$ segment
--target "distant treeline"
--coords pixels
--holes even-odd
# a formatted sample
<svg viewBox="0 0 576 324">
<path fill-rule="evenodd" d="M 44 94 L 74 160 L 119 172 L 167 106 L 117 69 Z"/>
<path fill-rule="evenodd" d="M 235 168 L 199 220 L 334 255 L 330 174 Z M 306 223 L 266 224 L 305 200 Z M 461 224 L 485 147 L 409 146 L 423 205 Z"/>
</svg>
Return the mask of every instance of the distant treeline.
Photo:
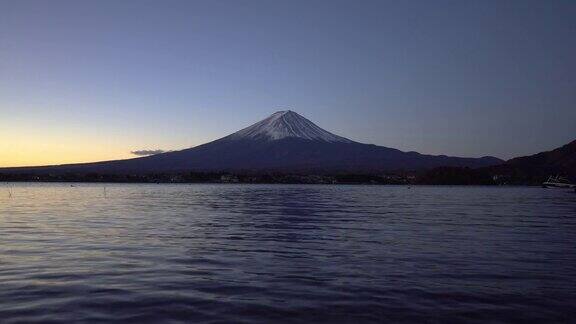
<svg viewBox="0 0 576 324">
<path fill-rule="evenodd" d="M 357 174 L 351 173 L 329 174 L 293 174 L 277 172 L 249 174 L 245 173 L 209 172 L 163 173 L 139 174 L 100 174 L 96 173 L 78 174 L 73 173 L 55 174 L 0 174 L 0 182 L 24 181 L 43 182 L 107 182 L 130 183 L 265 183 L 310 184 L 379 184 L 384 185 L 388 184 L 395 185 L 401 184 L 412 185 L 540 185 L 546 178 L 541 175 L 530 175 L 519 172 L 503 174 L 498 174 L 488 168 L 478 169 L 447 167 L 442 167 L 422 172 L 401 172 L 381 174 Z"/>
</svg>

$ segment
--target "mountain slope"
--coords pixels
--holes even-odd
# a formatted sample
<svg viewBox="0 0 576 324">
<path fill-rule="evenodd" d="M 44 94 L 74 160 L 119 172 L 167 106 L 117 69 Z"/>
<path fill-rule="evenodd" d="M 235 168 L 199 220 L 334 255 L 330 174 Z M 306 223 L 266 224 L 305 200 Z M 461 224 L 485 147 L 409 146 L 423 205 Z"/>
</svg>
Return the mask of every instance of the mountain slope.
<svg viewBox="0 0 576 324">
<path fill-rule="evenodd" d="M 240 171 L 261 172 L 266 171 L 313 172 L 349 172 L 364 173 L 400 170 L 415 170 L 428 169 L 441 166 L 483 167 L 501 163 L 499 159 L 491 157 L 478 158 L 462 158 L 442 156 L 423 155 L 415 152 L 405 152 L 395 149 L 359 143 L 336 135 L 324 130 L 305 118 L 292 111 L 280 111 L 255 124 L 223 138 L 193 148 L 134 159 L 93 163 L 32 168 L 0 169 L 0 172 L 59 173 L 67 172 L 74 173 L 140 173 L 163 172 L 208 171 Z"/>
<path fill-rule="evenodd" d="M 543 152 L 529 156 L 519 157 L 509 160 L 503 164 L 490 168 L 493 173 L 511 174 L 512 173 L 521 174 L 534 177 L 543 177 L 558 174 L 576 178 L 576 140 L 575 140 L 563 146 L 550 151 Z"/>
</svg>

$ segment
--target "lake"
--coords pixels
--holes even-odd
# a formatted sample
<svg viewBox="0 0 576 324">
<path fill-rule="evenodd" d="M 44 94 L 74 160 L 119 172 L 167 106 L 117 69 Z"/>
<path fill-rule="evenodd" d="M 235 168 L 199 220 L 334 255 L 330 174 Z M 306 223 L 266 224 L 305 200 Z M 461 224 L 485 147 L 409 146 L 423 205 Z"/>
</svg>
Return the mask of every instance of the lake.
<svg viewBox="0 0 576 324">
<path fill-rule="evenodd" d="M 576 315 L 576 194 L 570 191 L 525 187 L 348 186 L 327 185 L 139 184 L 15 184 L 0 184 L 0 323 L 71 322 L 320 323 L 408 322 L 412 323 L 513 322 L 571 322 Z"/>
</svg>

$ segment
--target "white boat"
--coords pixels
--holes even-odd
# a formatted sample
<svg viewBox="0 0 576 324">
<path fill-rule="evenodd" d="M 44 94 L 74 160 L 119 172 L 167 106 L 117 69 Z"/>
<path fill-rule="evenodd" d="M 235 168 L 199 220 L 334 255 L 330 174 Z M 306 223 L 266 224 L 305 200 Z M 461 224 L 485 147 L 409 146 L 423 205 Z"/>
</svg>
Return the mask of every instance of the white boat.
<svg viewBox="0 0 576 324">
<path fill-rule="evenodd" d="M 570 181 L 565 178 L 558 175 L 556 177 L 552 176 L 549 177 L 548 180 L 543 183 L 542 186 L 546 188 L 576 188 L 576 184 L 571 183 Z"/>
</svg>

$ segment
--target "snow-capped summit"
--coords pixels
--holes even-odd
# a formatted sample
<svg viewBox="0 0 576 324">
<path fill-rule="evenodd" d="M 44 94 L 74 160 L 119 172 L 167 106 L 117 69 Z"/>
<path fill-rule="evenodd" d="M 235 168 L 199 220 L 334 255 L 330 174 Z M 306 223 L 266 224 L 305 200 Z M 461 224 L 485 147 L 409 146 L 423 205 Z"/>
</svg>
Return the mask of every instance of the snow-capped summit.
<svg viewBox="0 0 576 324">
<path fill-rule="evenodd" d="M 228 139 L 262 139 L 272 141 L 287 138 L 298 138 L 310 140 L 329 142 L 353 143 L 353 141 L 331 133 L 319 127 L 309 120 L 290 110 L 276 112 L 265 119 L 228 136 Z"/>
</svg>

